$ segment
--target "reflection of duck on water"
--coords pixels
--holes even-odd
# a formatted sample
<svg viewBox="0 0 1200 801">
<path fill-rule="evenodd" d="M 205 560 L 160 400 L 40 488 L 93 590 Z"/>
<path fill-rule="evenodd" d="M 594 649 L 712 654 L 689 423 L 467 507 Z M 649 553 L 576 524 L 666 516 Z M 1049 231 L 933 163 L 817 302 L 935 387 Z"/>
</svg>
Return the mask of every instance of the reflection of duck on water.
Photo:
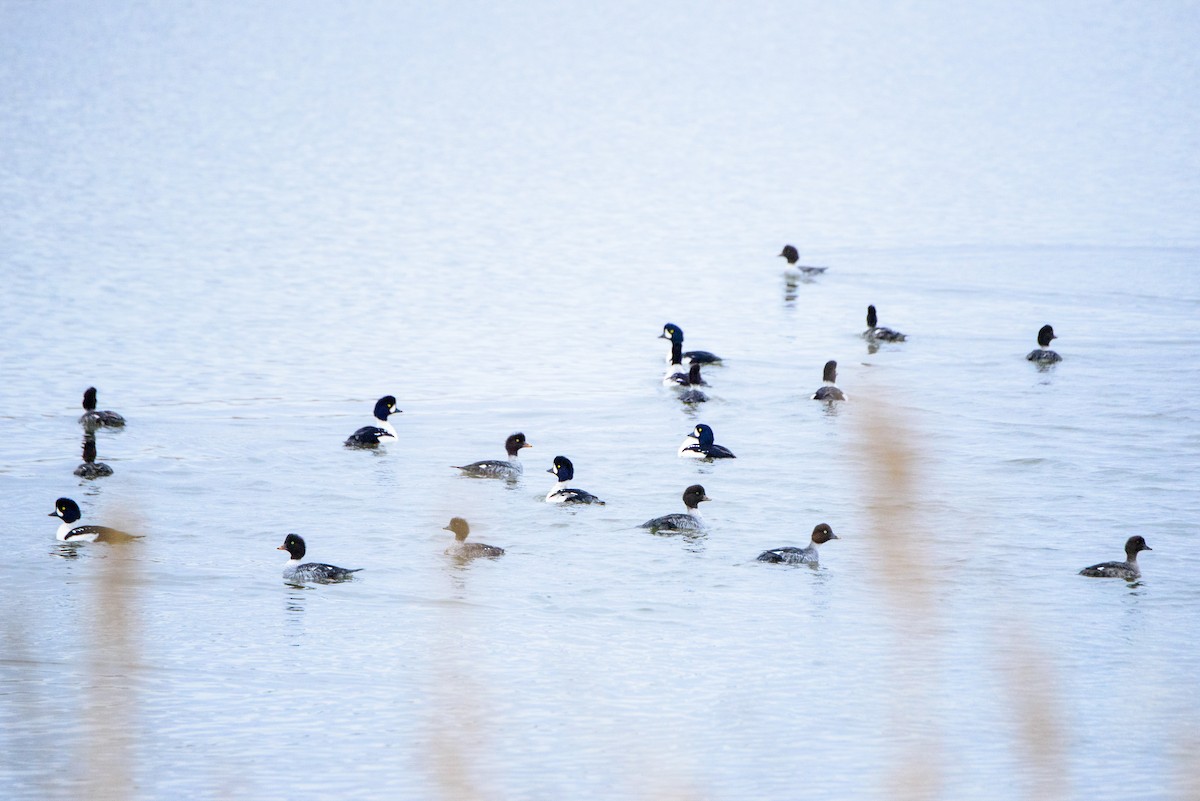
<svg viewBox="0 0 1200 801">
<path fill-rule="evenodd" d="M 84 439 L 82 455 L 83 462 L 75 468 L 74 475 L 87 479 L 94 479 L 100 477 L 113 475 L 113 470 L 108 464 L 96 462 L 97 451 L 94 437 L 88 436 Z"/>
</svg>

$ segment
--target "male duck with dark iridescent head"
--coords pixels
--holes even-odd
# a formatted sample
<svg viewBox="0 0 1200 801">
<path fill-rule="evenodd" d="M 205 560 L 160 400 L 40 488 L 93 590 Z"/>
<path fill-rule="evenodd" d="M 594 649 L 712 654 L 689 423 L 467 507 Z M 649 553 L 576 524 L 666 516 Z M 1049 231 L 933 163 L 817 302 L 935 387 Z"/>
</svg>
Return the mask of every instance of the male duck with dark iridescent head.
<svg viewBox="0 0 1200 801">
<path fill-rule="evenodd" d="M 705 424 L 698 424 L 685 438 L 678 451 L 678 456 L 682 458 L 705 459 L 709 460 L 716 459 L 737 458 L 727 447 L 715 444 L 715 438 L 711 427 Z"/>
<path fill-rule="evenodd" d="M 581 489 L 567 487 L 567 483 L 574 479 L 574 470 L 572 461 L 564 456 L 555 456 L 553 462 L 553 466 L 546 471 L 556 476 L 556 482 L 544 499 L 549 503 L 578 505 L 585 504 L 605 505 L 603 501 L 596 496 Z"/>
<path fill-rule="evenodd" d="M 721 358 L 708 351 L 683 351 L 682 346 L 684 335 L 680 327 L 672 323 L 666 323 L 659 338 L 671 341 L 671 350 L 667 358 L 669 365 L 689 365 L 693 363 L 710 364 L 723 362 Z"/>
<path fill-rule="evenodd" d="M 141 539 L 141 535 L 135 535 L 116 529 L 100 525 L 77 525 L 82 516 L 78 504 L 70 498 L 57 498 L 54 511 L 47 516 L 57 517 L 62 521 L 56 533 L 56 539 L 65 542 L 97 542 L 118 543 Z"/>
<path fill-rule="evenodd" d="M 373 426 L 365 426 L 358 429 L 345 441 L 344 446 L 358 448 L 376 448 L 382 443 L 396 440 L 398 436 L 395 430 L 388 420 L 391 415 L 401 413 L 396 406 L 396 398 L 389 395 L 381 398 L 375 404 L 373 414 L 379 425 Z"/>
</svg>

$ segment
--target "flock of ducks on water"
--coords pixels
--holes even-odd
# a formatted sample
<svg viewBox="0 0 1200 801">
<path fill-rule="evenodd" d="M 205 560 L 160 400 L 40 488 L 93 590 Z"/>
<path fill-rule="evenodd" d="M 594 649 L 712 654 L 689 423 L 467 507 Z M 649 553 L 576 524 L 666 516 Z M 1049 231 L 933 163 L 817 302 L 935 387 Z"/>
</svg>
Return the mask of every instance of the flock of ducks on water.
<svg viewBox="0 0 1200 801">
<path fill-rule="evenodd" d="M 684 332 L 678 325 L 666 323 L 659 338 L 670 341 L 668 367 L 662 383 L 681 389 L 679 399 L 686 404 L 705 403 L 709 398 L 698 387 L 709 386 L 701 375 L 701 366 L 721 364 L 723 359 L 708 351 L 683 351 Z M 83 395 L 84 414 L 78 419 L 84 430 L 83 461 L 73 473 L 88 480 L 112 475 L 112 467 L 96 461 L 96 430 L 125 427 L 124 417 L 112 411 L 97 411 L 96 389 L 90 386 Z M 80 508 L 72 498 L 59 498 L 51 515 L 61 520 L 56 539 L 66 542 L 127 542 L 141 537 L 101 525 L 75 525 L 82 519 Z M 359 571 L 316 562 L 302 563 L 307 550 L 302 537 L 290 532 L 278 549 L 290 554 L 282 578 L 293 583 L 343 581 Z M 466 477 L 516 480 L 524 471 L 518 453 L 531 446 L 523 432 L 510 435 L 505 442 L 506 460 L 491 459 L 455 466 Z M 682 497 L 686 512 L 664 515 L 642 523 L 640 527 L 656 532 L 675 533 L 699 532 L 705 528 L 698 504 L 710 501 L 703 486 L 696 484 L 685 488 Z M 395 396 L 387 395 L 376 401 L 373 412 L 375 424 L 361 427 L 345 439 L 345 447 L 375 449 L 399 437 L 389 418 L 400 413 Z M 604 501 L 584 490 L 567 486 L 574 478 L 574 465 L 568 457 L 559 455 L 548 470 L 556 479 L 544 500 L 549 503 L 575 505 L 604 505 Z M 766 551 L 756 557 L 759 562 L 818 565 L 818 546 L 838 538 L 829 525 L 821 522 L 813 530 L 807 547 L 784 547 Z M 1142 536 L 1131 536 L 1125 544 L 1126 560 L 1099 563 L 1079 571 L 1084 576 L 1133 580 L 1141 577 L 1136 555 L 1150 548 Z M 698 423 L 678 448 L 678 457 L 709 461 L 736 458 L 731 450 L 715 443 L 715 436 L 710 426 Z M 466 541 L 470 530 L 466 519 L 454 516 L 444 530 L 452 532 L 456 540 L 445 553 L 462 558 L 503 556 L 504 548 Z M 879 325 L 875 305 L 868 305 L 864 338 L 871 344 L 905 342 L 907 335 Z M 1025 358 L 1043 368 L 1061 361 L 1061 356 L 1048 348 L 1056 336 L 1051 325 L 1044 325 L 1037 334 L 1038 347 Z M 849 399 L 836 385 L 838 362 L 831 360 L 824 365 L 823 385 L 810 397 L 831 404 Z M 793 245 L 786 245 L 779 255 L 787 260 L 789 273 L 810 278 L 824 272 L 828 268 L 799 265 L 799 253 Z"/>
</svg>

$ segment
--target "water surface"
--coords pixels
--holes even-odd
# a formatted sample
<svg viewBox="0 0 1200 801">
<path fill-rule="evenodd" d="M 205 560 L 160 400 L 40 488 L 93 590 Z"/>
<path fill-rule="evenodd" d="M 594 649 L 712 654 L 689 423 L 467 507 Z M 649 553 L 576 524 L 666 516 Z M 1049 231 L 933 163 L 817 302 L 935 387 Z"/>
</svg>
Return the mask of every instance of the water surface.
<svg viewBox="0 0 1200 801">
<path fill-rule="evenodd" d="M 0 191 L 5 355 L 0 372 L 0 522 L 7 537 L 0 679 L 0 783 L 5 797 L 312 798 L 334 785 L 344 797 L 634 798 L 689 794 L 710 799 L 824 797 L 1081 798 L 1180 797 L 1197 764 L 1196 525 L 1200 370 L 1196 9 L 1188 4 L 993 4 L 954 12 L 917 5 L 560 8 L 551 4 L 437 10 L 369 3 L 262 8 L 13 3 L 0 10 Z M 728 362 L 709 371 L 711 402 L 689 411 L 660 382 L 667 320 Z M 113 549 L 57 544 L 47 514 L 60 494 L 77 498 L 89 518 L 145 531 L 125 563 Z M 90 384 L 130 425 L 98 436 L 112 478 L 79 481 L 78 398 Z M 366 569 L 347 585 L 298 589 L 281 582 L 279 545 L 290 530 L 307 538 L 312 559 Z M 501 456 L 504 437 L 522 429 L 534 446 L 516 485 L 460 478 L 448 465 Z M 378 454 L 340 447 L 383 393 L 399 398 L 401 440 Z M 700 538 L 654 537 L 636 525 L 679 508 L 684 486 L 704 484 L 709 532 Z M 803 542 L 818 521 L 838 531 L 816 571 L 756 564 L 760 550 Z M 1078 568 L 1118 556 L 1132 532 L 1150 541 L 1141 583 L 1086 581 Z M 553 455 L 574 460 L 578 484 L 609 503 L 572 511 L 543 504 Z M 504 558 L 459 565 L 443 556 L 450 516 L 470 519 L 473 539 L 506 547 Z M 696 422 L 707 422 L 738 460 L 701 466 L 675 458 L 675 447 Z M 910 341 L 871 353 L 860 337 L 868 302 Z M 1053 323 L 1064 362 L 1044 373 L 1023 360 L 1041 324 Z M 776 253 L 788 241 L 829 272 L 789 287 Z M 832 357 L 851 401 L 831 410 L 808 399 Z M 894 447 L 910 460 L 906 480 L 879 478 Z M 105 576 L 117 560 L 133 575 L 124 595 Z"/>
</svg>

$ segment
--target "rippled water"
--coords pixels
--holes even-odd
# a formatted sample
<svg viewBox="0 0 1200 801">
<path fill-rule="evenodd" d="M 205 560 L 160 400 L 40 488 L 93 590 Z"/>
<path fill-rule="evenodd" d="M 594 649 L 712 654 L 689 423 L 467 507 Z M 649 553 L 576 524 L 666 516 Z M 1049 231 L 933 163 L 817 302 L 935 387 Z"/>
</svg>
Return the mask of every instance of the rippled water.
<svg viewBox="0 0 1200 801">
<path fill-rule="evenodd" d="M 0 653 L 0 787 L 5 798 L 163 798 L 376 797 L 697 798 L 1179 798 L 1198 772 L 1196 477 L 1200 464 L 1200 258 L 1196 8 L 1186 4 L 994 5 L 969 11 L 867 3 L 830 7 L 461 6 L 445 11 L 366 3 L 263 9 L 11 2 L 0 9 L 0 192 L 5 348 L 0 387 L 0 523 L 6 536 Z M 660 383 L 667 320 L 727 363 L 707 371 L 712 402 L 688 411 Z M 144 530 L 125 563 L 111 547 L 57 544 L 47 514 L 60 494 L 79 499 L 88 519 Z M 79 458 L 78 397 L 90 384 L 130 425 L 98 436 L 99 456 L 116 475 L 90 483 L 70 475 Z M 365 569 L 353 583 L 298 589 L 279 579 L 286 532 L 306 536 L 312 559 Z M 683 487 L 704 484 L 709 533 L 692 539 L 648 535 L 638 523 L 679 509 Z M 448 465 L 501 456 L 505 435 L 527 433 L 526 476 L 514 485 L 459 477 Z M 399 397 L 401 441 L 376 454 L 340 446 L 387 393 Z M 552 456 L 564 453 L 605 507 L 570 510 L 543 504 Z M 761 549 L 803 542 L 822 520 L 839 533 L 815 571 L 755 563 Z M 1150 541 L 1139 584 L 1084 580 L 1077 569 L 1119 555 L 1132 532 Z M 459 565 L 443 555 L 452 514 L 471 520 L 474 540 L 506 547 L 503 559 Z M 674 449 L 696 422 L 707 422 L 739 459 L 709 466 L 676 459 Z M 775 253 L 789 240 L 829 272 L 814 282 L 788 284 Z M 868 302 L 910 341 L 871 353 L 860 337 Z M 1042 373 L 1024 360 L 1042 323 L 1054 324 L 1064 362 Z M 831 410 L 807 399 L 832 357 L 851 401 Z M 132 584 L 104 578 L 124 563 Z"/>
</svg>

